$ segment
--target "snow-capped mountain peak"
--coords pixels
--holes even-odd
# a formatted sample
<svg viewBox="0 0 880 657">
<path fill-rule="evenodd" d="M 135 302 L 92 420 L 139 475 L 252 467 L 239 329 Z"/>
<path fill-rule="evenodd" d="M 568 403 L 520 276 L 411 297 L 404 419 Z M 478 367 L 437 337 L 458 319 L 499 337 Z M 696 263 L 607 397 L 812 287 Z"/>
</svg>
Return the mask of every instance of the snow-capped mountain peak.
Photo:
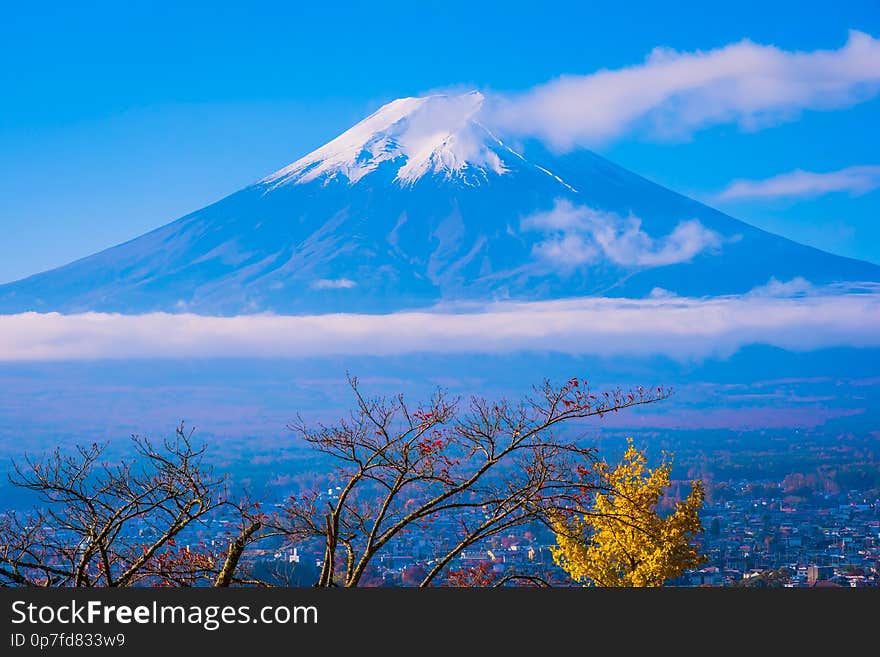
<svg viewBox="0 0 880 657">
<path fill-rule="evenodd" d="M 387 162 L 396 167 L 395 182 L 404 186 L 415 182 L 427 174 L 435 174 L 447 178 L 456 178 L 472 183 L 493 174 L 501 175 L 509 171 L 504 159 L 506 155 L 516 155 L 476 119 L 484 101 L 483 95 L 475 91 L 467 94 L 401 98 L 391 102 L 323 146 L 286 167 L 264 178 L 259 183 L 273 188 L 288 184 L 300 184 L 318 180 L 328 181 L 341 177 L 354 184 Z"/>
</svg>

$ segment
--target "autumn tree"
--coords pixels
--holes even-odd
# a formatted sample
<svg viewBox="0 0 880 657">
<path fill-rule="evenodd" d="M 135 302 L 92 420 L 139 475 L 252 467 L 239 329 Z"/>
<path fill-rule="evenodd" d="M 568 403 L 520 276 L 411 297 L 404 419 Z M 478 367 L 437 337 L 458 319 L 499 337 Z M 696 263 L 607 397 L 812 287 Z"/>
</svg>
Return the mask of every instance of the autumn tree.
<svg viewBox="0 0 880 657">
<path fill-rule="evenodd" d="M 294 544 L 313 541 L 323 545 L 323 563 L 317 586 L 356 586 L 371 578 L 370 569 L 399 541 L 417 536 L 432 550 L 420 587 L 438 583 L 463 550 L 510 529 L 544 521 L 551 512 L 575 509 L 596 486 L 595 452 L 557 434 L 558 426 L 657 401 L 667 395 L 663 389 L 593 393 L 584 381 L 573 379 L 559 387 L 546 383 L 520 403 L 492 402 L 475 396 L 464 402 L 439 391 L 427 403 L 412 406 L 403 398 L 368 398 L 362 394 L 356 378 L 349 379 L 357 405 L 350 416 L 333 425 L 309 426 L 301 420 L 290 426 L 302 439 L 335 464 L 329 490 L 290 498 L 283 512 L 271 521 L 271 530 Z"/>
<path fill-rule="evenodd" d="M 645 451 L 638 450 L 630 439 L 622 461 L 613 468 L 603 461 L 597 463 L 596 470 L 602 482 L 595 492 L 593 502 L 573 514 L 555 511 L 549 517 L 558 541 L 553 553 L 554 561 L 576 581 L 589 586 L 608 587 L 656 587 L 705 562 L 695 542 L 702 530 L 699 514 L 704 498 L 702 481 L 693 480 L 689 497 L 675 505 L 674 511 L 664 517 L 658 509 L 662 498 L 669 487 L 672 462 L 666 459 L 655 469 L 648 469 Z"/>
<path fill-rule="evenodd" d="M 204 463 L 204 446 L 193 445 L 192 433 L 179 426 L 173 437 L 157 444 L 139 437 L 132 438 L 137 457 L 112 464 L 105 460 L 106 445 L 79 447 L 70 455 L 57 448 L 51 455 L 14 464 L 10 484 L 35 493 L 41 505 L 30 513 L 7 512 L 0 517 L 0 585 L 27 586 L 123 587 L 136 585 L 181 586 L 208 584 L 223 586 L 241 582 L 240 561 L 244 549 L 261 526 L 259 516 L 252 513 L 252 508 L 230 501 L 225 480 Z M 179 543 L 182 533 L 207 521 L 217 519 L 221 513 L 235 531 L 224 550 L 194 541 L 188 546 Z"/>
</svg>

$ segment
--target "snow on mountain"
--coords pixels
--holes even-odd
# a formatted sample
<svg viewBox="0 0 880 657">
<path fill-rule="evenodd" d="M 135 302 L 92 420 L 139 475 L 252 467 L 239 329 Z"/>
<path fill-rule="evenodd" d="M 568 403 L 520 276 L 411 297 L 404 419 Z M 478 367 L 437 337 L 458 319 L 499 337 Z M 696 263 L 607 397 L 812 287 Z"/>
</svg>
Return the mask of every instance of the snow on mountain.
<svg viewBox="0 0 880 657">
<path fill-rule="evenodd" d="M 482 121 L 483 96 L 476 92 L 460 95 L 440 95 L 394 100 L 325 145 L 253 185 L 135 239 L 51 271 L 0 287 L 0 314 L 26 311 L 193 312 L 202 314 L 384 312 L 462 301 L 483 303 L 502 299 L 549 300 L 582 296 L 645 297 L 656 293 L 703 296 L 745 293 L 772 280 L 787 282 L 799 277 L 816 285 L 853 281 L 880 281 L 879 266 L 825 253 L 763 231 L 653 183 L 584 149 L 559 156 L 533 141 L 510 147 Z"/>
<path fill-rule="evenodd" d="M 492 174 L 501 175 L 509 171 L 498 152 L 517 155 L 475 119 L 485 100 L 480 92 L 473 92 L 462 95 L 438 95 L 394 100 L 320 148 L 260 181 L 271 189 L 284 184 L 303 184 L 317 179 L 330 180 L 340 175 L 353 184 L 386 162 L 393 163 L 396 173 L 394 179 L 400 185 L 411 184 L 427 174 L 439 174 L 447 178 L 456 178 L 473 182 Z"/>
</svg>

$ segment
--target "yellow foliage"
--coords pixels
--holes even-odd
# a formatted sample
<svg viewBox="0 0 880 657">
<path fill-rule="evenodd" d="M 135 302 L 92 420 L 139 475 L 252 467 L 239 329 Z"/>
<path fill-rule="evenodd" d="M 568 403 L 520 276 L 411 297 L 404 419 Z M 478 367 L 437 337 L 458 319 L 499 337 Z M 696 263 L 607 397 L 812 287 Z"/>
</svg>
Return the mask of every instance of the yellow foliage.
<svg viewBox="0 0 880 657">
<path fill-rule="evenodd" d="M 669 485 L 672 463 L 665 459 L 654 471 L 648 468 L 645 453 L 636 449 L 631 439 L 622 461 L 612 469 L 605 461 L 596 466 L 607 490 L 596 495 L 593 508 L 584 510 L 572 518 L 556 514 L 550 518 L 558 544 L 552 551 L 555 562 L 576 581 L 588 586 L 611 587 L 660 587 L 666 581 L 704 563 L 705 558 L 693 542 L 702 531 L 699 514 L 704 498 L 704 490 L 701 480 L 693 481 L 690 496 L 677 504 L 674 511 L 664 518 L 658 513 L 657 506 Z"/>
</svg>

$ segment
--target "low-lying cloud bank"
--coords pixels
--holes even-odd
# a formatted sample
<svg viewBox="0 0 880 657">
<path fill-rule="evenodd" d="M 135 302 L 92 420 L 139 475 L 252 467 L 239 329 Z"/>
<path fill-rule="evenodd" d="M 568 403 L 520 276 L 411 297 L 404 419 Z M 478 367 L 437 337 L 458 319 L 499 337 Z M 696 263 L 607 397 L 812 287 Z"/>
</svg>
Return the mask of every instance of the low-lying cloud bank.
<svg viewBox="0 0 880 657">
<path fill-rule="evenodd" d="M 202 357 L 309 357 L 335 355 L 388 355 L 412 353 L 498 353 L 533 350 L 569 353 L 643 356 L 666 355 L 680 360 L 728 355 L 748 344 L 765 344 L 798 351 L 838 346 L 880 347 L 880 292 L 873 290 L 867 293 L 809 294 L 795 298 L 780 298 L 769 292 L 741 296 L 697 299 L 663 296 L 639 300 L 593 298 L 527 303 L 506 302 L 475 307 L 378 315 L 339 314 L 310 316 L 283 316 L 263 315 L 224 317 L 158 313 L 139 315 L 88 313 L 72 315 L 28 313 L 0 316 L 0 361 Z"/>
</svg>

